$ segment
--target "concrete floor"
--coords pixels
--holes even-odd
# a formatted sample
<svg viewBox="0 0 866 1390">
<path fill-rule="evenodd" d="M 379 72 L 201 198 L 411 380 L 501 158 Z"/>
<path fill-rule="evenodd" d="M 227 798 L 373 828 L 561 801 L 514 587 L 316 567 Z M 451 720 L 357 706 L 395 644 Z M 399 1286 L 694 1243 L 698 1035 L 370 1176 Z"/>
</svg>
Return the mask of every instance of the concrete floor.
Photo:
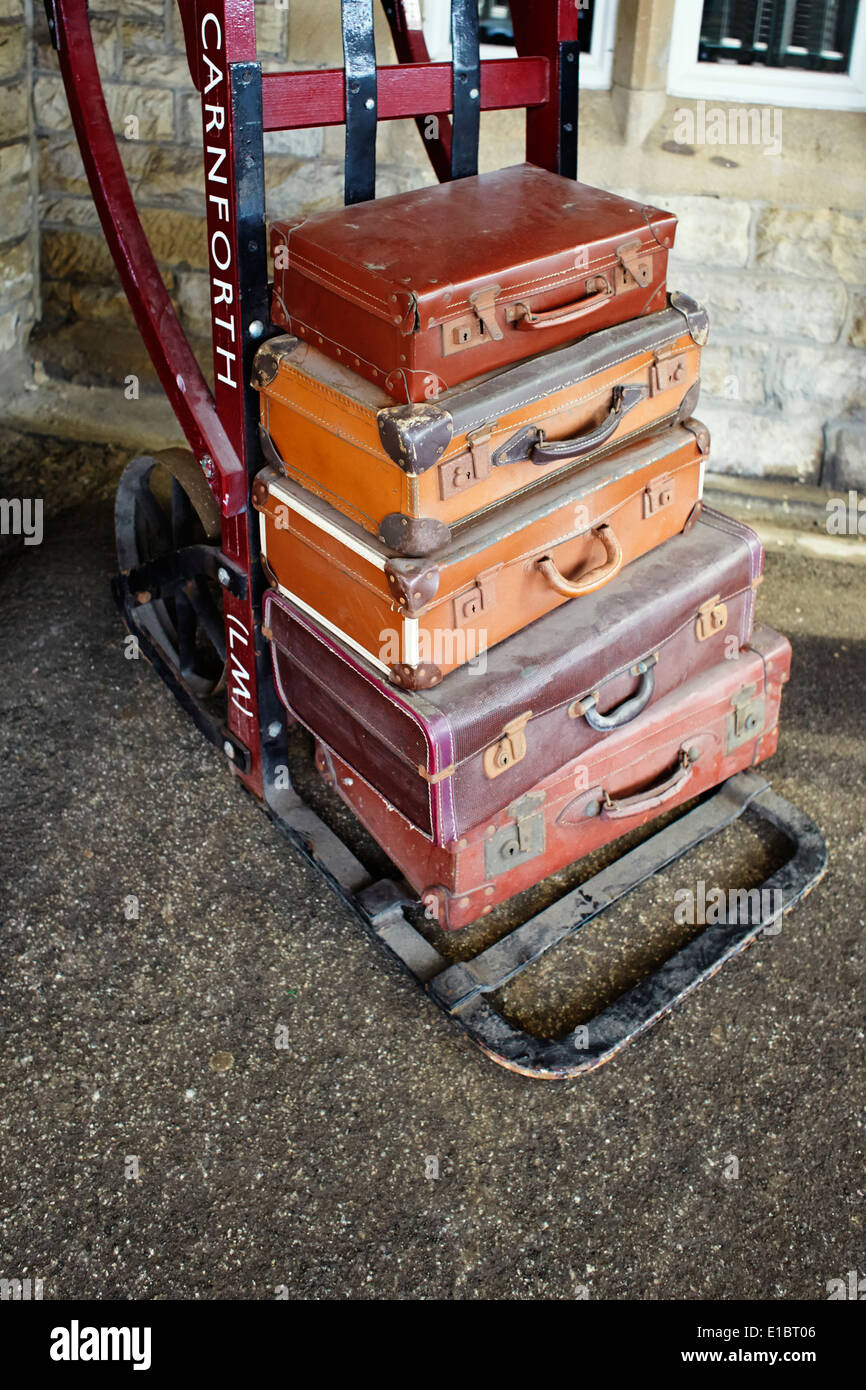
<svg viewBox="0 0 866 1390">
<path fill-rule="evenodd" d="M 147 665 L 128 661 L 106 581 L 113 565 L 110 509 L 104 505 L 51 522 L 44 545 L 8 560 L 0 573 L 3 866 L 3 1017 L 0 1275 L 43 1278 L 46 1298 L 315 1298 L 826 1298 L 826 1283 L 863 1263 L 864 868 L 866 864 L 866 571 L 793 553 L 772 553 L 758 611 L 793 638 L 795 660 L 771 782 L 819 821 L 831 846 L 829 875 L 772 940 L 763 940 L 611 1064 L 575 1084 L 532 1083 L 494 1067 L 374 947 L 232 781 L 219 755 L 200 740 Z M 635 934 L 655 913 L 670 919 L 673 888 L 695 878 L 684 869 L 620 918 Z M 288 1048 L 275 1048 L 276 1025 L 287 1025 Z M 139 899 L 139 920 L 124 917 L 127 898 Z"/>
</svg>

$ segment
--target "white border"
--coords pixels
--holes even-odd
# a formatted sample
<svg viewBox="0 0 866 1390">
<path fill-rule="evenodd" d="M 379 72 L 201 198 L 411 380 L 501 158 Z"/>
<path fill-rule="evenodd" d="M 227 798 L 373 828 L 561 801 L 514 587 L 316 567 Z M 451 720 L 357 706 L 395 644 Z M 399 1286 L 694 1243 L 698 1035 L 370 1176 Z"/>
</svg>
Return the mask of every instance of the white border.
<svg viewBox="0 0 866 1390">
<path fill-rule="evenodd" d="M 587 90 L 608 90 L 611 85 L 611 79 L 618 0 L 596 0 L 596 5 L 590 51 L 580 55 L 580 88 Z M 450 0 L 423 0 L 423 26 L 432 61 L 450 60 Z M 513 58 L 517 56 L 515 49 L 502 46 L 481 44 L 481 55 L 483 59 Z"/>
<path fill-rule="evenodd" d="M 776 69 L 697 62 L 702 12 L 701 0 L 676 0 L 668 66 L 668 91 L 672 96 L 747 102 L 781 106 L 833 110 L 866 110 L 866 3 L 861 0 L 854 32 L 849 74 L 831 74 L 792 69 Z"/>
</svg>

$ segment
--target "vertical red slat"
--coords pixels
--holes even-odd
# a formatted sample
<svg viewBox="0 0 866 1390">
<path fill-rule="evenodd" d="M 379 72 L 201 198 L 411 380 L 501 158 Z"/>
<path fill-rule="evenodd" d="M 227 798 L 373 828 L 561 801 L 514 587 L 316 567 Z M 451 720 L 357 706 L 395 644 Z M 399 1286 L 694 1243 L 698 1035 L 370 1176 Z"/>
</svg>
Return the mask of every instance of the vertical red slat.
<svg viewBox="0 0 866 1390">
<path fill-rule="evenodd" d="M 198 72 L 202 103 L 206 209 L 214 365 L 214 390 L 218 415 L 248 475 L 254 461 L 249 457 L 243 374 L 241 301 L 237 193 L 234 174 L 234 134 L 229 63 L 255 60 L 254 0 L 194 0 L 196 16 L 194 39 L 197 59 L 189 65 Z M 263 795 L 255 648 L 257 633 L 251 596 L 243 599 L 224 594 L 227 667 L 228 725 L 234 735 L 249 751 L 250 768 L 238 774 L 252 792 Z M 223 521 L 222 544 L 226 554 L 251 575 L 250 516 L 248 511 Z"/>
<path fill-rule="evenodd" d="M 520 56 L 541 55 L 549 59 L 549 95 L 546 104 L 527 110 L 526 137 L 526 160 L 555 172 L 558 171 L 561 132 L 559 98 L 561 80 L 560 61 L 562 43 L 577 41 L 579 7 L 575 0 L 511 0 L 511 10 L 517 51 Z"/>
</svg>

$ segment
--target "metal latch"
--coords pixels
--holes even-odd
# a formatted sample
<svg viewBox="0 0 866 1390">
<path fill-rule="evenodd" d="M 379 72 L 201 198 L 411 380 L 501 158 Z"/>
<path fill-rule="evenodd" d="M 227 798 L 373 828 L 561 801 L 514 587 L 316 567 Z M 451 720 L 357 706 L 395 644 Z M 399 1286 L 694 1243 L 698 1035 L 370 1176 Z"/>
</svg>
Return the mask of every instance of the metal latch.
<svg viewBox="0 0 866 1390">
<path fill-rule="evenodd" d="M 456 596 L 454 600 L 454 627 L 460 627 L 473 623 L 480 614 L 492 607 L 494 600 L 494 590 L 493 577 L 499 566 L 478 576 L 475 583 L 471 588 Z"/>
<path fill-rule="evenodd" d="M 527 745 L 525 727 L 532 716 L 532 711 L 528 710 L 504 726 L 502 736 L 497 743 L 485 750 L 483 761 L 485 775 L 490 779 L 495 778 L 514 764 L 522 760 L 526 753 Z"/>
<path fill-rule="evenodd" d="M 615 269 L 615 290 L 620 291 L 629 287 L 630 280 L 642 287 L 648 286 L 652 276 L 652 262 L 650 253 L 642 251 L 640 241 L 633 241 L 617 248 L 617 257 L 619 264 Z"/>
<path fill-rule="evenodd" d="M 442 325 L 442 354 L 446 356 L 476 346 L 482 342 L 503 339 L 503 334 L 495 315 L 495 302 L 501 288 L 497 285 L 480 290 L 469 296 L 469 302 L 472 312 Z"/>
<path fill-rule="evenodd" d="M 653 392 L 660 392 L 670 388 L 686 380 L 687 372 L 686 354 L 678 353 L 667 357 L 657 355 L 653 363 L 651 380 Z"/>
<path fill-rule="evenodd" d="M 756 686 L 752 685 L 744 688 L 733 697 L 731 703 L 734 707 L 727 720 L 726 752 L 730 752 L 755 738 L 763 731 L 765 719 L 765 699 L 763 695 L 758 695 Z"/>
<path fill-rule="evenodd" d="M 497 830 L 490 826 L 485 844 L 485 875 L 490 879 L 536 857 L 544 852 L 545 840 L 544 793 L 529 794 L 509 808 L 514 821 Z"/>
<path fill-rule="evenodd" d="M 698 641 L 704 641 L 717 632 L 725 628 L 728 618 L 727 605 L 720 600 L 719 594 L 708 600 L 699 608 L 696 620 L 696 633 Z"/>
<path fill-rule="evenodd" d="M 500 292 L 500 287 L 496 285 L 475 292 L 469 296 L 469 302 L 487 334 L 494 340 L 501 341 L 504 335 L 496 319 L 495 306 L 496 298 Z"/>
<path fill-rule="evenodd" d="M 643 516 L 645 520 L 673 502 L 674 495 L 674 478 L 669 474 L 652 480 L 646 487 L 643 498 Z"/>
<path fill-rule="evenodd" d="M 478 430 L 467 436 L 468 453 L 440 464 L 439 471 L 440 498 L 444 500 L 486 478 L 491 473 L 491 461 L 490 448 L 491 430 Z"/>
</svg>

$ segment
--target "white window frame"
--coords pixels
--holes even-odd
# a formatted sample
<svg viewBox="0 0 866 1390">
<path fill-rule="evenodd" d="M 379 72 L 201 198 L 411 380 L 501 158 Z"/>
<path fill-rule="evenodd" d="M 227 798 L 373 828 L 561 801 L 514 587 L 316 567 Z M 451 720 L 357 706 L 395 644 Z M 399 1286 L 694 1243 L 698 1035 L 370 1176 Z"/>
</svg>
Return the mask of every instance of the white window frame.
<svg viewBox="0 0 866 1390">
<path fill-rule="evenodd" d="M 781 106 L 833 110 L 866 110 L 866 0 L 860 0 L 852 44 L 849 74 L 837 74 L 743 65 L 701 62 L 697 60 L 703 6 L 701 0 L 676 0 L 671 38 L 668 73 L 668 92 L 674 96 Z"/>
<path fill-rule="evenodd" d="M 589 52 L 580 54 L 580 87 L 584 90 L 608 90 L 611 85 L 611 80 L 618 0 L 596 0 L 592 38 Z M 441 61 L 450 58 L 450 0 L 422 0 L 423 24 L 430 55 L 433 61 Z M 499 45 L 482 44 L 480 50 L 482 59 L 512 58 L 516 56 L 516 49 Z"/>
</svg>

